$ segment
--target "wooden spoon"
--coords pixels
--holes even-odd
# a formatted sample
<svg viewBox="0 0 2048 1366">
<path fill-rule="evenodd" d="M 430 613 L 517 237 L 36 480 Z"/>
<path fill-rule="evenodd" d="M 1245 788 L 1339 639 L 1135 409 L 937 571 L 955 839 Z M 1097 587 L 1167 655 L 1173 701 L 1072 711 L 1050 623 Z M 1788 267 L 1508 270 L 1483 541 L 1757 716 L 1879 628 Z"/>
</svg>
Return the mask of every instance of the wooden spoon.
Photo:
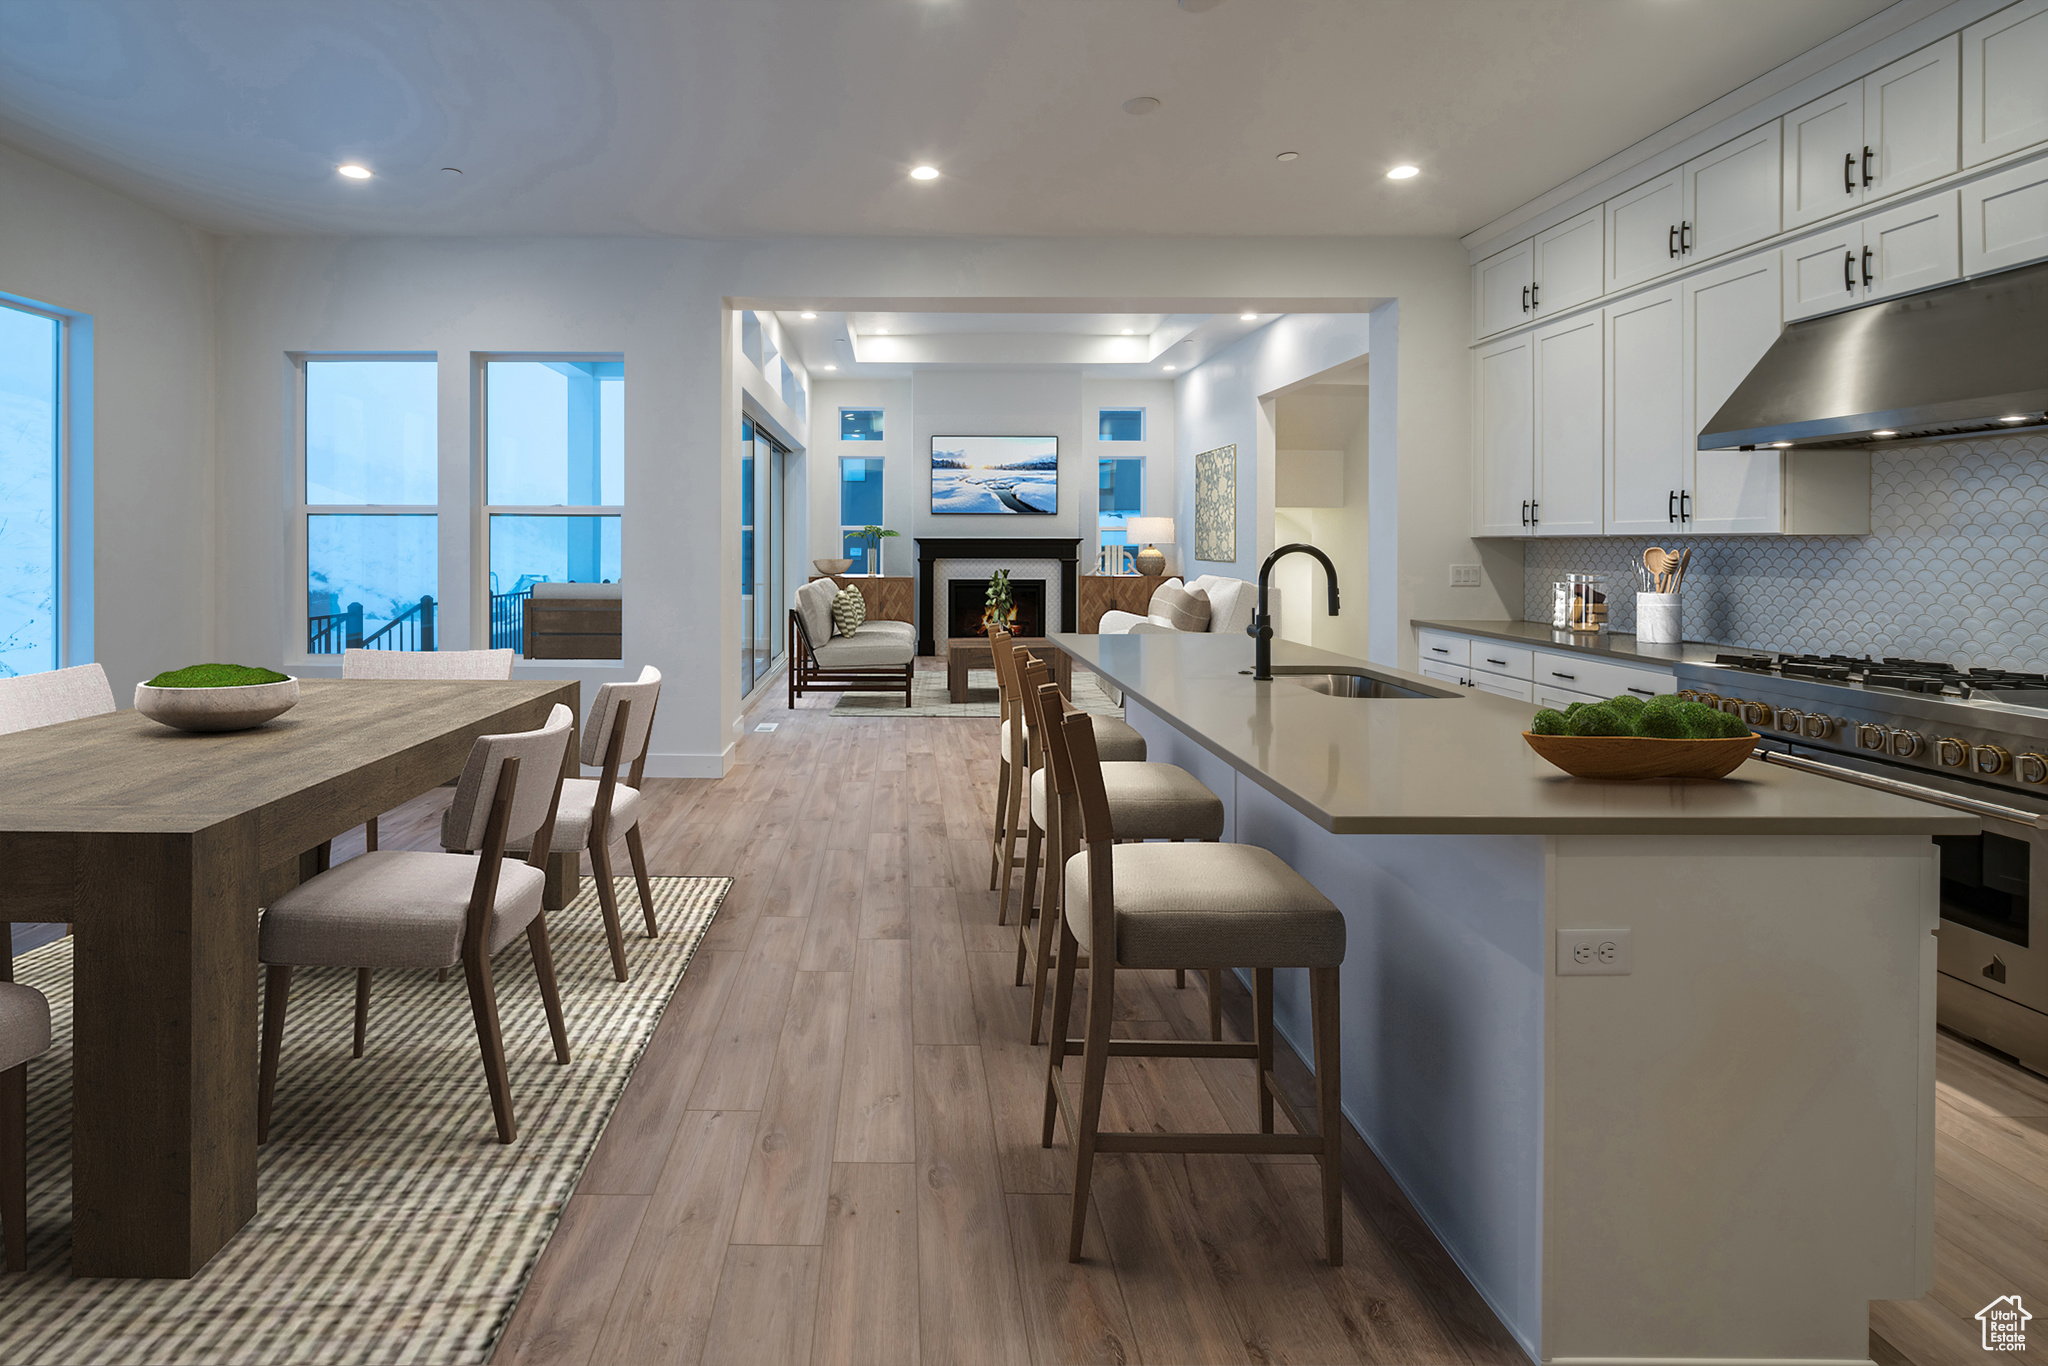
<svg viewBox="0 0 2048 1366">
<path fill-rule="evenodd" d="M 1652 591 L 1662 591 L 1659 586 L 1659 577 L 1663 571 L 1663 561 L 1666 553 L 1659 547 L 1651 546 L 1644 551 L 1642 561 L 1645 569 L 1651 576 Z"/>
</svg>

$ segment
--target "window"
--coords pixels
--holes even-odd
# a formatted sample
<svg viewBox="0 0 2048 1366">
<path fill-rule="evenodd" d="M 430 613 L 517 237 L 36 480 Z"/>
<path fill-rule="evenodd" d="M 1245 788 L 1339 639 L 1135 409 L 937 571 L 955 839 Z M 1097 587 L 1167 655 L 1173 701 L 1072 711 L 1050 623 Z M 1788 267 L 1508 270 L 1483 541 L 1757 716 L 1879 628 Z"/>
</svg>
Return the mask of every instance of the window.
<svg viewBox="0 0 2048 1366">
<path fill-rule="evenodd" d="M 614 583 L 620 579 L 624 464 L 623 430 L 624 366 L 620 360 L 488 360 L 484 380 L 485 482 L 492 648 L 522 648 L 523 599 L 536 582 Z"/>
<path fill-rule="evenodd" d="M 62 325 L 56 317 L 0 304 L 0 677 L 44 671 L 58 667 L 59 517 L 61 440 L 60 361 Z"/>
<path fill-rule="evenodd" d="M 855 561 L 848 573 L 863 574 L 868 572 L 868 543 L 857 538 L 859 527 L 884 524 L 884 461 L 879 458 L 848 458 L 840 459 L 840 502 L 843 550 L 842 555 Z"/>
<path fill-rule="evenodd" d="M 1127 545 L 1126 526 L 1129 518 L 1142 515 L 1144 461 L 1141 457 L 1101 458 L 1099 465 L 1098 525 L 1101 543 L 1107 545 Z"/>
<path fill-rule="evenodd" d="M 438 461 L 436 363 L 432 358 L 331 359 L 307 359 L 303 366 L 303 498 L 307 559 L 307 653 L 336 653 L 351 647 L 433 651 L 437 645 L 435 600 L 438 589 Z"/>
<path fill-rule="evenodd" d="M 1099 409 L 1099 441 L 1137 442 L 1144 440 L 1144 409 L 1140 408 Z"/>
<path fill-rule="evenodd" d="M 750 418 L 743 415 L 741 441 L 741 606 L 742 628 L 740 671 L 741 694 L 745 696 L 761 683 L 784 648 L 782 628 L 787 598 L 784 567 L 784 524 L 787 451 Z"/>
<path fill-rule="evenodd" d="M 883 409 L 840 408 L 840 440 L 845 441 L 879 441 L 883 439 Z"/>
</svg>

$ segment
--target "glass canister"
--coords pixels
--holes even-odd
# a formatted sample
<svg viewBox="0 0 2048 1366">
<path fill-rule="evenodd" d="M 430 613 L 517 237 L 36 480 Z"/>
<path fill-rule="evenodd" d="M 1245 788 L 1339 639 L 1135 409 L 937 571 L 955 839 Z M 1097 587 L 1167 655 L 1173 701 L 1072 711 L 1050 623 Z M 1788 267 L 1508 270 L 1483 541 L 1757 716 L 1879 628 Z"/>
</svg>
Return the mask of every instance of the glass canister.
<svg viewBox="0 0 2048 1366">
<path fill-rule="evenodd" d="M 1608 578 L 1604 573 L 1575 573 L 1566 575 L 1567 617 L 1567 630 L 1586 633 L 1605 633 L 1608 628 Z"/>
<path fill-rule="evenodd" d="M 1561 579 L 1554 581 L 1551 626 L 1556 630 L 1566 630 L 1569 626 L 1569 594 L 1567 582 Z"/>
</svg>

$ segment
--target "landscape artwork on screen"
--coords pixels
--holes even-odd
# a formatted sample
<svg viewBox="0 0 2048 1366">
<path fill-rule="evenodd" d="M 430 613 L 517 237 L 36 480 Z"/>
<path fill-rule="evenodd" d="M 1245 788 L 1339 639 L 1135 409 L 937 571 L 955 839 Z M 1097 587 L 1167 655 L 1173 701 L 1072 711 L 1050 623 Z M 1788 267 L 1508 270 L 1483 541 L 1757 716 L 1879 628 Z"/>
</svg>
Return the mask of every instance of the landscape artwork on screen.
<svg viewBox="0 0 2048 1366">
<path fill-rule="evenodd" d="M 933 436 L 932 441 L 932 509 L 935 514 L 997 515 L 1020 514 L 1051 515 L 1058 511 L 1058 459 L 1056 436 Z"/>
</svg>

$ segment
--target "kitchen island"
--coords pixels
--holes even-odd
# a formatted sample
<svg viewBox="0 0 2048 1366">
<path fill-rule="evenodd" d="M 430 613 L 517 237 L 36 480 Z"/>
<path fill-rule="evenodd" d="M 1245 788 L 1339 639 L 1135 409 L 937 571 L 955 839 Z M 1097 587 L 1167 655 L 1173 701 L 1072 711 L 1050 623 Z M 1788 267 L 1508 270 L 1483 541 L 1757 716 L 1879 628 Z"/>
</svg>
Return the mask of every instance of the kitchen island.
<svg viewBox="0 0 2048 1366">
<path fill-rule="evenodd" d="M 1538 1361 L 1867 1361 L 1869 1299 L 1916 1299 L 1932 1284 L 1934 971 L 1938 868 L 1932 835 L 1973 833 L 1973 816 L 1752 763 L 1722 782 L 1593 783 L 1546 765 L 1520 739 L 1532 707 L 1276 640 L 1275 670 L 1370 675 L 1409 695 L 1350 698 L 1250 678 L 1251 642 L 1231 637 L 1164 634 L 1055 636 L 1059 648 L 1124 691 L 1127 715 L 1157 759 L 1185 766 L 1226 801 L 1226 838 L 1264 846 L 1285 859 L 1344 910 L 1349 935 L 1341 987 L 1342 1108 L 1509 1329 Z M 1279 974 L 1279 1026 L 1300 1055 L 1310 1057 L 1305 974 Z"/>
</svg>

